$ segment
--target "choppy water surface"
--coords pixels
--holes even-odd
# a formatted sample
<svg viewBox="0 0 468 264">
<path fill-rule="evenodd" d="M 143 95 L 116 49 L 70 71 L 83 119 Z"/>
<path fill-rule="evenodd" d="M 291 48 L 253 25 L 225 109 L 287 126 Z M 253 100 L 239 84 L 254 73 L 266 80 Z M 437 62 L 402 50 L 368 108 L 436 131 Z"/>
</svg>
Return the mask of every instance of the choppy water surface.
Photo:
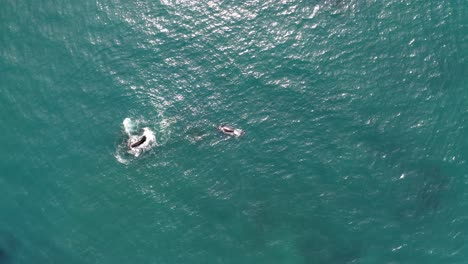
<svg viewBox="0 0 468 264">
<path fill-rule="evenodd" d="M 427 1 L 166 1 L 24 1 L 2 0 L 0 11 L 0 127 L 2 131 L 0 157 L 0 263 L 413 263 L 465 263 L 468 258 L 466 213 L 468 209 L 467 175 L 468 67 L 468 6 L 461 0 Z M 155 137 L 154 145 L 137 155 L 127 150 L 127 139 L 138 136 L 146 127 Z M 224 123 L 247 132 L 240 138 L 223 135 L 215 128 Z"/>
</svg>

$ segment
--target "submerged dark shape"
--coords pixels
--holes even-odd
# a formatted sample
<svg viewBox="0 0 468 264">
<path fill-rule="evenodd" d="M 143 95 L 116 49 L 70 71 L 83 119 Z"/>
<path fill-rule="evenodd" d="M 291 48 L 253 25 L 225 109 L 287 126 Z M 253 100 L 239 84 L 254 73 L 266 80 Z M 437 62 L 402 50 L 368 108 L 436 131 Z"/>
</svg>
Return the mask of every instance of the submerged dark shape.
<svg viewBox="0 0 468 264">
<path fill-rule="evenodd" d="M 415 168 L 406 172 L 404 178 L 400 182 L 401 186 L 399 191 L 402 196 L 397 197 L 401 204 L 399 211 L 399 216 L 407 220 L 418 221 L 422 220 L 435 214 L 442 210 L 443 200 L 447 193 L 450 187 L 450 178 L 446 170 L 442 164 L 436 166 L 436 162 L 423 162 Z"/>
<path fill-rule="evenodd" d="M 297 240 L 297 248 L 301 255 L 305 263 L 315 263 L 320 264 L 337 263 L 341 263 L 345 264 L 350 263 L 356 263 L 362 257 L 362 244 L 345 236 L 342 237 L 331 234 L 327 232 L 320 232 L 316 231 L 308 234 L 304 238 Z"/>
<path fill-rule="evenodd" d="M 146 140 L 146 136 L 142 136 L 138 141 L 134 143 L 129 146 L 130 148 L 134 148 L 139 146 L 143 144 Z"/>
<path fill-rule="evenodd" d="M 446 175 L 442 174 L 440 168 L 436 167 L 425 168 L 422 172 L 424 177 L 421 188 L 418 192 L 417 196 L 418 202 L 418 210 L 422 210 L 428 212 L 433 212 L 439 209 L 441 201 L 442 196 L 444 192 L 448 187 L 448 178 Z"/>
<path fill-rule="evenodd" d="M 1 248 L 0 249 L 0 264 L 5 264 L 9 263 L 10 259 L 10 257 L 8 253 L 7 253 L 5 249 Z"/>
<path fill-rule="evenodd" d="M 15 238 L 10 234 L 6 232 L 0 232 L 0 264 L 7 264 L 12 263 L 12 260 L 17 246 L 17 242 Z"/>
<path fill-rule="evenodd" d="M 218 130 L 222 132 L 224 134 L 232 136 L 238 137 L 244 134 L 245 133 L 243 130 L 235 128 L 231 126 L 222 124 L 223 125 L 218 126 Z"/>
</svg>

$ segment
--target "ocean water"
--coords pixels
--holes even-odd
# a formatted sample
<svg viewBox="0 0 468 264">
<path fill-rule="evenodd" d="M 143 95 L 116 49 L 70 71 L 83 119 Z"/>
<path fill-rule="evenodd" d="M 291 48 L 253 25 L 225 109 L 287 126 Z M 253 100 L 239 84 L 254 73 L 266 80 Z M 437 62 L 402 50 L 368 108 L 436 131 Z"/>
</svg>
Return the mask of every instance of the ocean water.
<svg viewBox="0 0 468 264">
<path fill-rule="evenodd" d="M 214 0 L 120 0 L 46 1 L 0 0 L 0 264 L 33 263 L 227 263 L 467 263 L 468 259 L 468 43 L 468 3 L 461 0 L 424 1 L 420 0 L 309 0 L 220 1 Z M 126 152 L 125 118 L 133 121 L 135 134 L 146 126 L 156 136 L 156 145 L 136 157 Z M 243 137 L 233 138 L 220 134 L 215 127 L 224 123 L 247 131 Z"/>
</svg>

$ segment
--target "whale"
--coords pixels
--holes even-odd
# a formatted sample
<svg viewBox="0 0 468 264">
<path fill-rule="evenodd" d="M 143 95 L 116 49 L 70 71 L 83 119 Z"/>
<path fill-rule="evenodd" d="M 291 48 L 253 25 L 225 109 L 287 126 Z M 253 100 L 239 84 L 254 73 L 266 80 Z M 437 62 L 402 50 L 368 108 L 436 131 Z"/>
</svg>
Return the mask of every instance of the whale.
<svg viewBox="0 0 468 264">
<path fill-rule="evenodd" d="M 127 144 L 127 153 L 128 153 L 136 157 L 140 156 L 143 152 L 149 151 L 152 148 L 157 145 L 156 140 L 155 134 L 154 133 L 150 128 L 146 127 L 144 127 L 141 134 L 132 134 L 133 131 L 128 130 L 126 129 L 129 139 L 128 137 Z"/>
<path fill-rule="evenodd" d="M 129 141 L 129 148 L 135 148 L 143 144 L 146 140 L 147 139 L 145 135 L 143 135 L 137 142 L 133 143 L 130 143 Z"/>
</svg>

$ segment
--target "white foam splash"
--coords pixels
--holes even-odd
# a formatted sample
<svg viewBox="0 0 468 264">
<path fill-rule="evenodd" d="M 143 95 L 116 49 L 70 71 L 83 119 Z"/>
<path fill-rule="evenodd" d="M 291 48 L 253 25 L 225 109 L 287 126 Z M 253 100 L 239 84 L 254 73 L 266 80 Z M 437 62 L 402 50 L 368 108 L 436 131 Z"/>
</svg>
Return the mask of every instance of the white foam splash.
<svg viewBox="0 0 468 264">
<path fill-rule="evenodd" d="M 117 151 L 114 155 L 114 156 L 118 162 L 122 164 L 127 165 L 131 162 L 130 161 L 126 159 L 118 152 Z"/>
<path fill-rule="evenodd" d="M 320 8 L 320 6 L 318 5 L 316 5 L 313 10 L 312 14 L 311 14 L 310 18 L 314 18 L 318 12 Z"/>
<path fill-rule="evenodd" d="M 129 137 L 136 131 L 136 124 L 128 117 L 124 119 L 123 124 L 125 132 Z"/>
<path fill-rule="evenodd" d="M 141 123 L 146 123 L 141 120 L 137 119 L 133 120 L 127 117 L 122 122 L 125 133 L 127 137 L 124 142 L 119 145 L 118 146 L 114 156 L 118 162 L 127 165 L 131 162 L 131 158 L 126 155 L 129 154 L 136 158 L 140 156 L 141 154 L 150 150 L 157 145 L 156 137 L 154 132 L 149 127 L 145 127 L 140 130 L 138 128 Z M 144 135 L 146 137 L 146 141 L 142 144 L 137 147 L 131 148 L 129 146 L 134 143 L 141 139 Z M 143 133 L 140 132 L 142 130 Z"/>
</svg>

